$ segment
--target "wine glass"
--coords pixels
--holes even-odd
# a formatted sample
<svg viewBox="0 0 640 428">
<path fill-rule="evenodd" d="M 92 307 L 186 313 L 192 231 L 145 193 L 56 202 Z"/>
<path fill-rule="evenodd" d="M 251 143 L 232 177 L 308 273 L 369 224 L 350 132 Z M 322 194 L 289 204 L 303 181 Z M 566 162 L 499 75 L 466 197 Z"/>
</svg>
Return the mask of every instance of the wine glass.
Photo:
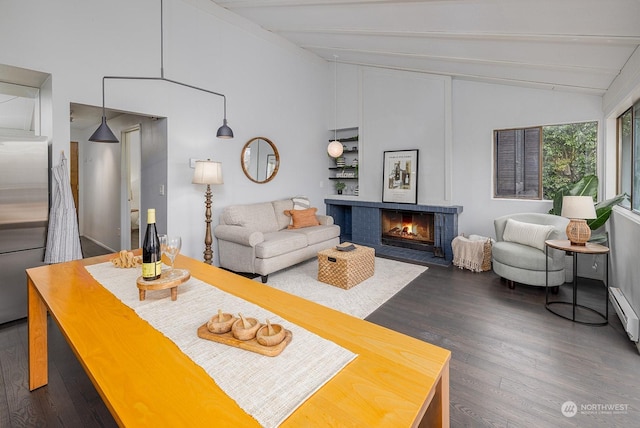
<svg viewBox="0 0 640 428">
<path fill-rule="evenodd" d="M 161 242 L 161 248 L 163 253 L 169 258 L 170 262 L 170 269 L 168 270 L 173 270 L 174 266 L 174 261 L 176 257 L 180 251 L 181 247 L 181 237 L 177 235 L 162 235 L 164 236 Z"/>
<path fill-rule="evenodd" d="M 181 248 L 181 236 L 170 236 L 163 234 L 158 236 L 162 253 L 168 257 L 170 261 L 170 268 L 167 270 L 172 270 L 175 258 L 179 252 Z"/>
</svg>

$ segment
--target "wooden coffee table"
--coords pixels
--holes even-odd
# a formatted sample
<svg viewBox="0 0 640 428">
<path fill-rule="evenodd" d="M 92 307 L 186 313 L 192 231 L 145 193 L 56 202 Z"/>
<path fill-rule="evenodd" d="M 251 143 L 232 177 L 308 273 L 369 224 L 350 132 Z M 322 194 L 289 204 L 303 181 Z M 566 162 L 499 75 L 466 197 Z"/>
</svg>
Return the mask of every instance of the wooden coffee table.
<svg viewBox="0 0 640 428">
<path fill-rule="evenodd" d="M 257 422 L 237 405 L 210 377 L 172 342 L 117 299 L 91 276 L 83 266 L 108 261 L 114 255 L 27 269 L 29 307 L 29 384 L 31 391 L 48 383 L 47 328 L 47 312 L 53 318 L 118 424 L 127 427 L 150 426 L 258 426 Z M 357 354 L 355 359 L 306 401 L 283 423 L 282 427 L 355 425 L 360 426 L 449 426 L 449 351 L 289 294 L 196 260 L 179 255 L 175 267 L 190 270 L 191 275 L 274 313 Z"/>
</svg>

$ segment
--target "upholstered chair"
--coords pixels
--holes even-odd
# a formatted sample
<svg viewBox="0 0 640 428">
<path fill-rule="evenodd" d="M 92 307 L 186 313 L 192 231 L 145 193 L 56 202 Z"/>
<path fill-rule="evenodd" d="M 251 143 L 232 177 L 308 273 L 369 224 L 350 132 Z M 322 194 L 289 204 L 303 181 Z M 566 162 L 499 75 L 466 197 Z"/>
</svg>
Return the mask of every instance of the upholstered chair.
<svg viewBox="0 0 640 428">
<path fill-rule="evenodd" d="M 515 282 L 533 286 L 546 286 L 545 240 L 556 240 L 567 239 L 565 230 L 569 220 L 562 216 L 540 213 L 517 213 L 503 216 L 495 219 L 494 224 L 496 240 L 492 248 L 492 262 L 494 272 L 506 280 L 510 288 L 515 288 Z M 557 293 L 557 287 L 565 282 L 565 252 L 550 248 L 548 264 L 548 284 Z"/>
</svg>

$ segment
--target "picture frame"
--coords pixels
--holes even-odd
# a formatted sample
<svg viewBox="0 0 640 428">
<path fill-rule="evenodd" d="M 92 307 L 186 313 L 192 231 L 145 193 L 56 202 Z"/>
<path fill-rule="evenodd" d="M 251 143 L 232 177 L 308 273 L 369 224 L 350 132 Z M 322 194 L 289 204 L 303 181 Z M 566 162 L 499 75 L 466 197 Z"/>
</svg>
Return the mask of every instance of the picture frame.
<svg viewBox="0 0 640 428">
<path fill-rule="evenodd" d="M 409 150 L 384 151 L 383 156 L 383 183 L 382 202 L 417 204 L 418 168 L 418 156 L 419 150 Z"/>
</svg>

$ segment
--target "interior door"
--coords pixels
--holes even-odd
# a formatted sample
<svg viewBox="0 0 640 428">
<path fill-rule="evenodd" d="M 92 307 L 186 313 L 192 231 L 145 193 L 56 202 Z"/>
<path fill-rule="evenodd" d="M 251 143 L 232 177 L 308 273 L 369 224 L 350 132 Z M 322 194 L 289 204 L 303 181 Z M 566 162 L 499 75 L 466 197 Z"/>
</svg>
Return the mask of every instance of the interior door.
<svg viewBox="0 0 640 428">
<path fill-rule="evenodd" d="M 79 212 L 79 175 L 78 160 L 79 156 L 78 149 L 78 142 L 71 141 L 70 144 L 70 158 L 69 162 L 70 172 L 70 183 L 74 202 L 76 211 L 76 218 L 80 219 Z"/>
<path fill-rule="evenodd" d="M 123 132 L 122 145 L 123 154 L 122 159 L 123 163 L 122 168 L 123 175 L 122 180 L 123 184 L 126 189 L 122 199 L 122 205 L 127 213 L 125 222 L 121 225 L 122 237 L 122 248 L 126 248 L 135 249 L 140 247 L 140 224 L 142 219 L 140 217 L 140 205 L 141 193 L 140 189 L 141 179 L 141 141 L 140 124 Z"/>
</svg>

